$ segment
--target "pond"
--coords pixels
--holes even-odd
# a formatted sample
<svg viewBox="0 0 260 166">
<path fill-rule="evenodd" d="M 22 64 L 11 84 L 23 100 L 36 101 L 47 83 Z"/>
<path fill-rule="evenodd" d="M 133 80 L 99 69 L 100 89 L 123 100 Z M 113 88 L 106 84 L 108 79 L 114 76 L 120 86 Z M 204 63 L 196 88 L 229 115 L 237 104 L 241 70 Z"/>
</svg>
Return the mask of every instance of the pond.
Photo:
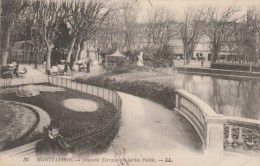
<svg viewBox="0 0 260 166">
<path fill-rule="evenodd" d="M 184 74 L 177 74 L 171 77 L 155 79 L 154 81 L 184 89 L 185 90 L 199 97 L 207 103 L 218 113 L 228 116 L 242 117 L 251 119 L 255 119 L 260 120 L 260 80 L 252 78 L 252 79 L 225 78 L 218 76 L 207 76 Z"/>
</svg>

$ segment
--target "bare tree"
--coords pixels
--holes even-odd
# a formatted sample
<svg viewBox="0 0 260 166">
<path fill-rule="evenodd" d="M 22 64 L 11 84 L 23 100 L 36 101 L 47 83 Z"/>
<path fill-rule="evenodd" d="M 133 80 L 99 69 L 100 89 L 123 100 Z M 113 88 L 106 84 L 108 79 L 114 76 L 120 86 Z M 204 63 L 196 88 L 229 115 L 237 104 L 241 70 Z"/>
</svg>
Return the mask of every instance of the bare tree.
<svg viewBox="0 0 260 166">
<path fill-rule="evenodd" d="M 259 35 L 258 29 L 257 12 L 255 8 L 248 8 L 246 14 L 242 16 L 240 20 L 237 22 L 233 22 L 233 26 L 230 22 L 230 28 L 226 31 L 227 35 L 226 39 L 225 44 L 227 44 L 229 48 L 230 54 L 233 58 L 233 59 L 232 61 L 237 60 L 241 63 L 246 61 L 247 62 L 256 62 L 258 54 L 257 51 L 259 47 L 257 43 L 258 43 L 259 38 L 258 33 Z M 234 59 L 236 57 L 238 58 Z"/>
<path fill-rule="evenodd" d="M 57 36 L 57 27 L 61 18 L 61 7 L 58 3 L 54 2 L 50 2 L 43 0 L 36 0 L 38 1 L 34 1 L 33 6 L 34 20 L 34 27 L 39 30 L 38 31 L 45 43 L 47 49 L 46 66 L 46 71 L 49 71 L 51 67 L 51 54 L 54 47 L 54 41 Z"/>
<path fill-rule="evenodd" d="M 138 25 L 137 21 L 138 17 L 139 5 L 138 3 L 125 1 L 120 1 L 120 3 L 114 4 L 115 3 L 110 4 L 109 14 L 108 15 L 105 20 L 100 32 L 98 35 L 98 41 L 102 48 L 108 51 L 111 51 L 111 46 L 113 50 L 116 47 L 120 49 L 123 49 L 127 51 L 131 51 L 135 50 L 137 41 L 137 37 L 139 34 L 137 33 Z"/>
<path fill-rule="evenodd" d="M 1 28 L 0 26 L 1 32 L 1 48 L 3 48 L 2 60 L 2 64 L 4 67 L 7 63 L 8 56 L 9 56 L 12 43 L 12 40 L 16 31 L 17 31 L 17 27 L 19 23 L 23 18 L 22 17 L 26 11 L 26 10 L 30 3 L 28 0 L 2 0 L 1 3 Z"/>
<path fill-rule="evenodd" d="M 76 41 L 77 39 L 78 41 L 78 45 L 79 47 L 83 40 L 86 40 L 90 38 L 95 35 L 98 31 L 101 25 L 108 13 L 108 11 L 104 12 L 105 6 L 106 5 L 102 2 L 96 2 L 92 1 L 88 2 L 82 1 L 66 1 L 62 3 L 64 13 L 66 20 L 65 22 L 67 22 L 70 29 L 71 41 L 66 61 L 67 63 L 67 73 L 70 73 L 70 69 L 69 65 L 71 62 L 71 58 L 72 54 Z"/>
<path fill-rule="evenodd" d="M 251 7 L 252 8 L 248 8 L 245 19 L 242 23 L 240 27 L 240 32 L 239 30 L 240 35 L 238 36 L 241 37 L 237 40 L 238 46 L 242 52 L 241 55 L 242 53 L 241 61 L 254 62 L 256 62 L 258 57 L 259 52 L 256 50 L 259 50 L 259 32 L 258 19 L 257 15 L 258 15 L 257 11 L 255 8 Z"/>
<path fill-rule="evenodd" d="M 150 0 L 147 0 L 151 6 L 152 8 L 153 6 L 153 5 Z M 138 0 L 135 1 L 137 2 Z"/>
<path fill-rule="evenodd" d="M 172 33 L 171 25 L 173 25 L 173 15 L 170 11 L 165 8 L 161 7 L 157 7 L 159 8 L 154 8 L 153 11 L 148 13 L 148 19 L 146 23 L 147 27 L 146 28 L 147 42 L 150 46 L 158 48 L 162 47 L 164 45 L 168 44 L 169 40 L 175 35 Z"/>
<path fill-rule="evenodd" d="M 201 8 L 193 9 L 195 8 L 188 8 L 184 13 L 184 17 L 181 22 L 180 27 L 180 32 L 184 47 L 184 65 L 186 64 L 186 60 L 189 62 L 194 52 L 195 47 L 198 43 L 202 34 L 201 35 L 203 23 L 205 21 L 206 17 L 203 13 L 203 9 Z"/>
<path fill-rule="evenodd" d="M 111 4 L 109 11 L 109 13 L 105 19 L 98 33 L 95 37 L 97 41 L 97 44 L 103 49 L 108 50 L 110 45 L 114 42 L 120 43 L 124 43 L 122 28 L 120 25 L 122 25 L 122 22 L 120 14 L 118 11 L 120 10 L 119 5 L 115 4 Z"/>
<path fill-rule="evenodd" d="M 230 56 L 228 60 L 234 62 L 235 60 L 235 56 L 236 56 L 240 57 L 241 55 L 241 48 L 237 46 L 240 44 L 238 44 L 240 39 L 240 35 L 241 25 L 235 22 L 231 26 L 232 29 L 231 29 L 225 33 L 227 33 L 226 37 L 227 35 L 225 43 L 227 44 L 229 50 Z"/>
<path fill-rule="evenodd" d="M 36 24 L 36 22 L 35 18 L 37 18 L 36 14 L 34 13 L 35 9 L 35 1 L 34 3 L 33 1 L 28 10 L 28 14 L 26 23 L 24 28 L 27 29 L 29 29 L 29 34 L 28 34 L 33 45 L 33 50 L 34 66 L 37 70 L 38 66 L 38 64 L 40 59 L 43 59 L 44 55 L 44 49 L 46 48 L 45 43 L 41 35 L 38 35 L 42 32 L 40 32 L 41 28 L 40 27 L 39 28 L 40 24 Z"/>
<path fill-rule="evenodd" d="M 131 51 L 134 49 L 137 35 L 137 21 L 138 7 L 135 3 L 135 5 L 128 2 L 123 2 L 121 6 L 122 18 L 122 23 L 121 21 L 122 27 L 122 31 L 124 35 L 124 45 L 126 49 L 126 51 Z"/>
<path fill-rule="evenodd" d="M 230 28 L 230 23 L 234 22 L 237 18 L 237 15 L 240 10 L 237 7 L 233 6 L 229 6 L 229 7 L 222 9 L 224 10 L 217 9 L 213 7 L 209 7 L 205 14 L 206 16 L 207 14 L 207 19 L 205 24 L 205 28 L 206 27 L 204 31 L 206 34 L 210 39 L 211 51 L 213 55 L 213 62 L 216 62 L 219 58 L 219 56 L 220 52 L 225 40 L 227 30 Z"/>
</svg>

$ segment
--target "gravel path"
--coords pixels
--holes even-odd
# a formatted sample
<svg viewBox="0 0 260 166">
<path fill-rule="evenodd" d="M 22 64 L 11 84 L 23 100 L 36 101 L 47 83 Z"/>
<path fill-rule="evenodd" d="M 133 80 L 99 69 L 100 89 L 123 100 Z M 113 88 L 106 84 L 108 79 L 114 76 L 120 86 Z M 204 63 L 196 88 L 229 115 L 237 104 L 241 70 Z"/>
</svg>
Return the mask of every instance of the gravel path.
<svg viewBox="0 0 260 166">
<path fill-rule="evenodd" d="M 242 155 L 229 155 L 227 156 L 216 153 L 209 153 L 203 154 L 201 150 L 201 143 L 198 136 L 193 128 L 186 119 L 185 119 L 178 114 L 160 105 L 145 99 L 123 93 L 119 93 L 123 100 L 121 125 L 118 136 L 105 154 L 91 156 L 88 158 L 97 158 L 95 157 L 113 159 L 127 159 L 129 162 L 123 162 L 124 165 L 133 166 L 145 165 L 150 166 L 155 166 L 159 165 L 168 166 L 188 166 L 192 165 L 196 166 L 251 166 L 255 165 L 259 166 L 260 162 L 258 158 Z M 89 164 L 87 165 L 105 165 L 108 163 L 102 162 Z M 166 163 L 164 162 L 166 158 L 171 158 L 172 163 Z M 133 162 L 133 159 L 139 159 L 141 162 Z M 149 158 L 154 160 L 156 162 L 149 162 Z M 146 159 L 144 163 L 144 158 Z"/>
</svg>

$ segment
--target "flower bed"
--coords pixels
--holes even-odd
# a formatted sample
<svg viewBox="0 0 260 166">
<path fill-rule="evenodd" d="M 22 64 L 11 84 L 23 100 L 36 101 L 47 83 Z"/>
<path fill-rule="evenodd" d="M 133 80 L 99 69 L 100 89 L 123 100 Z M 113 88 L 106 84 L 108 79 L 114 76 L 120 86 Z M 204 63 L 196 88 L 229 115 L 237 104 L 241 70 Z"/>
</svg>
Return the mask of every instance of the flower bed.
<svg viewBox="0 0 260 166">
<path fill-rule="evenodd" d="M 69 89 L 66 89 L 66 91 L 61 91 L 53 93 L 54 92 L 41 92 L 41 94 L 37 96 L 32 96 L 24 98 L 25 97 L 19 97 L 13 92 L 11 93 L 1 94 L 0 99 L 4 100 L 17 101 L 34 105 L 39 107 L 48 112 L 52 121 L 58 123 L 61 129 L 60 131 L 63 136 L 69 138 L 83 132 L 91 132 L 103 127 L 112 120 L 117 113 L 116 108 L 110 103 L 104 100 L 99 97 L 94 96 L 81 92 Z M 63 101 L 70 98 L 75 98 L 86 99 L 95 101 L 98 105 L 98 109 L 94 112 L 76 112 L 68 108 L 63 105 Z M 95 148 L 94 151 L 103 151 L 103 149 L 110 145 L 116 133 L 113 131 L 113 136 L 112 134 L 107 143 Z M 34 138 L 26 142 L 22 142 L 25 143 L 41 138 L 42 138 L 42 133 Z M 89 141 L 95 141 L 94 138 L 90 138 Z M 112 133 L 112 131 L 110 129 L 109 131 Z"/>
</svg>

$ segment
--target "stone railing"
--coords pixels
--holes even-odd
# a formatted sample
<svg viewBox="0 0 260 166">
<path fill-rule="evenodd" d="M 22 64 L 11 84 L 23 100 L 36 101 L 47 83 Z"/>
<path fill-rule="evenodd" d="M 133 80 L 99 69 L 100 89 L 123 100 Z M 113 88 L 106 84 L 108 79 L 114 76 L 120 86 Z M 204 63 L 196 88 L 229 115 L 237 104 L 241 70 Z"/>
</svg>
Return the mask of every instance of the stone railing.
<svg viewBox="0 0 260 166">
<path fill-rule="evenodd" d="M 223 121 L 224 127 L 224 149 L 228 151 L 242 152 L 249 153 L 253 153 L 260 152 L 260 121 L 243 118 L 227 117 L 225 117 Z"/>
<path fill-rule="evenodd" d="M 219 119 L 217 118 L 222 118 L 222 115 L 216 114 L 213 109 L 209 106 L 203 101 L 197 97 L 181 89 L 177 90 L 176 91 L 176 103 L 175 110 L 185 117 L 193 126 L 197 132 L 202 142 L 203 148 L 204 149 L 219 150 L 223 150 L 223 125 L 219 124 L 211 123 L 208 121 L 208 117 L 214 118 Z"/>
<path fill-rule="evenodd" d="M 207 104 L 196 96 L 189 93 L 179 88 L 176 92 L 176 99 L 175 110 L 183 116 L 190 122 L 197 132 L 201 140 L 203 145 L 203 149 L 207 151 L 223 151 L 249 153 L 255 153 L 260 152 L 260 121 L 243 118 L 236 117 L 224 116 L 222 114 L 218 114 Z"/>
<path fill-rule="evenodd" d="M 122 100 L 118 93 L 115 91 L 90 85 L 78 83 L 66 78 L 54 77 L 50 76 L 48 77 L 40 78 L 40 80 L 33 78 L 27 78 L 26 81 L 20 79 L 18 82 L 16 79 L 15 83 L 6 85 L 0 87 L 7 88 L 13 86 L 32 84 L 39 83 L 49 83 L 56 86 L 67 88 L 75 90 L 97 96 L 102 98 L 112 104 L 116 108 L 117 112 L 111 119 L 107 124 L 102 127 L 90 132 L 86 131 L 75 135 L 72 137 L 66 139 L 68 143 L 75 147 L 75 153 L 80 154 L 93 151 L 96 152 L 101 152 L 96 150 L 100 146 L 104 147 L 108 144 L 109 140 L 113 138 L 116 134 L 120 126 Z M 27 156 L 34 156 L 35 154 L 36 144 L 38 141 L 31 143 L 11 149 L 0 153 L 8 158 L 19 158 Z"/>
</svg>

